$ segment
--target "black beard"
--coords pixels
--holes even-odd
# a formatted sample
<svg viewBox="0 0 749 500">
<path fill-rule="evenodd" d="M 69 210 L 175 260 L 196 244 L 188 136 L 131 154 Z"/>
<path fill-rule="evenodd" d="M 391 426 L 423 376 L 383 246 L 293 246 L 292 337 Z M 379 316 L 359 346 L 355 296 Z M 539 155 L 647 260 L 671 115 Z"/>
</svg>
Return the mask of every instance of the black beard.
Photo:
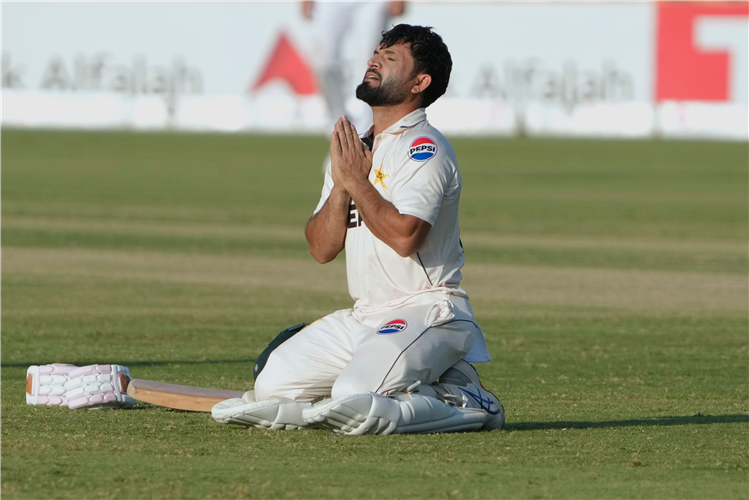
<svg viewBox="0 0 749 500">
<path fill-rule="evenodd" d="M 406 99 L 404 93 L 397 88 L 397 83 L 392 80 L 383 82 L 377 87 L 371 86 L 365 79 L 356 89 L 356 98 L 373 107 L 382 106 L 392 106 L 400 104 Z"/>
</svg>

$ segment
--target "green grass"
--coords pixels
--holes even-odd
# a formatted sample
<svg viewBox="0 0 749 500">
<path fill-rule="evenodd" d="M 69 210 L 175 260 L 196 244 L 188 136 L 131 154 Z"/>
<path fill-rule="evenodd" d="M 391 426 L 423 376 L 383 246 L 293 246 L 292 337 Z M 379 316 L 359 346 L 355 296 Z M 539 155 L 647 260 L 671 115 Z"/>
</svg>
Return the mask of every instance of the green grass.
<svg viewBox="0 0 749 500">
<path fill-rule="evenodd" d="M 237 390 L 252 388 L 251 363 L 278 330 L 350 306 L 342 258 L 322 267 L 309 256 L 302 229 L 319 196 L 325 140 L 313 138 L 6 131 L 2 135 L 2 496 L 10 498 L 749 498 L 747 144 L 717 143 L 543 140 L 453 140 L 464 178 L 460 225 L 468 258 L 463 281 L 488 340 L 494 362 L 478 366 L 485 384 L 499 395 L 508 411 L 506 431 L 425 436 L 343 437 L 316 430 L 271 432 L 217 425 L 208 415 L 170 411 L 140 403 L 134 411 L 86 411 L 26 406 L 22 392 L 27 365 L 55 362 L 125 364 L 136 377 Z"/>
</svg>

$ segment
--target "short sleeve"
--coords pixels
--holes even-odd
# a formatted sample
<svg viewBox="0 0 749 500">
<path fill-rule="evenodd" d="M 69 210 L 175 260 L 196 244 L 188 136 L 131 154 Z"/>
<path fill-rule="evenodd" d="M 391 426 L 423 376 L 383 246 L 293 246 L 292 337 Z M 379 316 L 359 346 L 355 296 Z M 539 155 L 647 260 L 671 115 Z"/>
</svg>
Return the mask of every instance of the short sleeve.
<svg viewBox="0 0 749 500">
<path fill-rule="evenodd" d="M 453 197 L 455 178 L 457 170 L 449 155 L 439 151 L 436 155 L 425 161 L 416 160 L 406 157 L 405 163 L 398 172 L 392 190 L 391 201 L 401 214 L 415 216 L 427 222 L 433 226 L 437 219 L 442 204 Z"/>
<path fill-rule="evenodd" d="M 317 214 L 322 208 L 329 197 L 331 192 L 334 185 L 333 178 L 332 180 L 331 164 L 329 161 L 325 171 L 324 182 L 320 199 L 317 206 L 314 211 L 314 214 Z"/>
</svg>

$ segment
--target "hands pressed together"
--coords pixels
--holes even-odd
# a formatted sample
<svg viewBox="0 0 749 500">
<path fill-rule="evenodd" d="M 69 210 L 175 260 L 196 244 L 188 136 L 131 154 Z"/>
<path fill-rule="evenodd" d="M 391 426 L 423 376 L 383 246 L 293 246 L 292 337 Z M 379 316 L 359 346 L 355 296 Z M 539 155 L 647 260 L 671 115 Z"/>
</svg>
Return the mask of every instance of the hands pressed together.
<svg viewBox="0 0 749 500">
<path fill-rule="evenodd" d="M 332 175 L 335 186 L 345 189 L 353 196 L 352 192 L 358 183 L 368 183 L 367 179 L 372 166 L 372 152 L 362 143 L 354 126 L 344 115 L 336 123 L 331 138 L 330 150 Z"/>
</svg>

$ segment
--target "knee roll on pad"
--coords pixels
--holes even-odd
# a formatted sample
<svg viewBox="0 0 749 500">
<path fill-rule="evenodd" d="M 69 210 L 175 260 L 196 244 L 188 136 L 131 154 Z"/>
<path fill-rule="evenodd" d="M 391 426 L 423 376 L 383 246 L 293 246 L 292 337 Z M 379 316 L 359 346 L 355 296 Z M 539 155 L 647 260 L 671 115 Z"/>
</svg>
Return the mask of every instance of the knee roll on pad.
<svg viewBox="0 0 749 500">
<path fill-rule="evenodd" d="M 419 394 L 404 395 L 402 400 L 392 399 L 379 394 L 370 392 L 322 402 L 304 410 L 303 417 L 307 423 L 330 429 L 334 432 L 348 435 L 406 433 L 430 433 L 478 430 L 487 422 L 487 413 L 479 409 L 452 406 L 433 397 Z"/>
</svg>

